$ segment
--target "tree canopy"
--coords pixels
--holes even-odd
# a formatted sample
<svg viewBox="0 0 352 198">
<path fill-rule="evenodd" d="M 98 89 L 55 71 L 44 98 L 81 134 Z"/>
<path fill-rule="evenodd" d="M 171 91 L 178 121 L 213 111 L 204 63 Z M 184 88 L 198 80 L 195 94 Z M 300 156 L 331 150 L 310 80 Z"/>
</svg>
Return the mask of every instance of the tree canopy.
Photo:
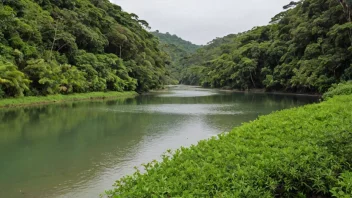
<svg viewBox="0 0 352 198">
<path fill-rule="evenodd" d="M 166 84 L 180 83 L 220 88 L 243 89 L 262 88 L 269 90 L 296 92 L 325 92 L 332 84 L 352 80 L 352 29 L 351 14 L 352 3 L 348 0 L 309 0 L 293 1 L 284 7 L 284 11 L 274 16 L 269 25 L 254 28 L 245 32 L 214 39 L 205 46 L 198 46 L 169 33 L 148 32 L 149 26 L 148 22 L 140 19 L 136 14 L 124 12 L 120 6 L 111 3 L 107 0 L 37 0 L 0 1 L 0 97 L 14 97 L 26 95 L 44 95 L 60 93 L 65 94 L 76 92 L 107 91 L 126 91 L 135 90 L 141 92 L 159 88 Z"/>
<path fill-rule="evenodd" d="M 192 55 L 184 59 L 182 64 L 186 67 L 181 76 L 181 83 L 188 84 L 196 84 L 211 87 L 223 87 L 237 89 L 265 88 L 267 90 L 274 90 L 294 92 L 324 92 L 334 83 L 352 80 L 352 38 L 351 5 L 350 1 L 322 0 L 305 0 L 297 2 L 292 2 L 284 7 L 285 11 L 273 17 L 270 25 L 255 28 L 246 32 L 215 39 Z"/>
<path fill-rule="evenodd" d="M 202 46 L 198 45 L 191 43 L 193 42 L 187 41 L 174 34 L 170 34 L 169 32 L 163 33 L 162 33 L 157 30 L 158 31 L 150 32 L 160 40 L 162 44 L 174 45 L 178 48 L 189 53 L 193 53 L 197 51 L 197 50 Z"/>
<path fill-rule="evenodd" d="M 158 31 L 154 31 L 156 32 L 150 32 L 154 35 L 160 40 L 160 44 L 159 47 L 169 55 L 169 63 L 171 63 L 167 65 L 167 69 L 170 75 L 170 77 L 167 82 L 169 84 L 176 84 L 180 82 L 181 76 L 182 71 L 184 68 L 181 61 L 183 58 L 189 56 L 197 51 L 201 46 L 192 43 L 188 41 L 186 41 L 176 35 L 172 35 L 169 33 L 165 33 L 165 34 Z"/>
<path fill-rule="evenodd" d="M 159 41 L 147 31 L 149 24 L 135 15 L 123 11 L 120 6 L 112 4 L 107 0 L 26 0 L 0 1 L 0 97 L 9 97 L 27 95 L 43 95 L 61 93 L 100 91 L 127 91 L 131 90 L 144 91 L 161 87 L 165 84 L 167 55 L 159 49 Z"/>
</svg>

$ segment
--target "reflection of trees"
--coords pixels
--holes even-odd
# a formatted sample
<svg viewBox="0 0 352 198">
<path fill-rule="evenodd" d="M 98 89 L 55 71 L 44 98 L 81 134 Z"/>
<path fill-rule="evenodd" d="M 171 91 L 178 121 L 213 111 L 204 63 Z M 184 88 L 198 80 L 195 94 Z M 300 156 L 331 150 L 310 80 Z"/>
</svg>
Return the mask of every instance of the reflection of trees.
<svg viewBox="0 0 352 198">
<path fill-rule="evenodd" d="M 107 101 L 99 101 L 87 103 L 86 102 L 78 103 L 66 103 L 54 105 L 49 105 L 34 107 L 3 109 L 0 112 L 0 145 L 4 140 L 8 143 L 11 141 L 21 140 L 30 142 L 37 141 L 48 136 L 59 136 L 65 133 L 73 133 L 72 129 L 88 119 L 93 119 L 97 117 L 104 116 L 101 112 L 92 110 L 93 108 L 98 107 L 103 103 L 107 105 L 117 105 L 123 103 L 126 99 L 119 99 L 121 100 Z"/>
<path fill-rule="evenodd" d="M 0 182 L 1 186 L 7 186 L 6 190 L 12 191 L 18 193 L 14 188 L 25 185 L 27 181 L 31 181 L 29 188 L 30 191 L 37 189 L 39 193 L 41 189 L 50 188 L 71 178 L 73 180 L 78 179 L 77 174 L 83 170 L 89 170 L 98 171 L 100 167 L 96 167 L 91 163 L 101 161 L 105 165 L 113 163 L 104 153 L 112 153 L 114 160 L 120 160 L 125 154 L 128 147 L 141 141 L 143 137 L 143 125 L 147 125 L 152 117 L 144 117 L 126 113 L 121 113 L 100 109 L 110 105 L 119 105 L 125 101 L 110 101 L 108 102 L 97 102 L 64 104 L 30 108 L 10 109 L 0 111 L 0 132 L 0 155 L 4 163 L 0 163 Z M 92 178 L 94 174 L 92 171 Z"/>
<path fill-rule="evenodd" d="M 258 104 L 267 106 L 277 106 L 278 103 L 280 103 L 284 106 L 289 104 L 296 105 L 301 105 L 317 101 L 317 97 L 304 96 L 294 95 L 276 94 L 262 93 L 223 93 L 221 94 L 208 96 L 198 97 L 155 97 L 152 95 L 143 96 L 143 98 L 137 98 L 137 103 L 140 104 L 215 104 L 232 103 L 249 104 L 247 103 Z"/>
</svg>

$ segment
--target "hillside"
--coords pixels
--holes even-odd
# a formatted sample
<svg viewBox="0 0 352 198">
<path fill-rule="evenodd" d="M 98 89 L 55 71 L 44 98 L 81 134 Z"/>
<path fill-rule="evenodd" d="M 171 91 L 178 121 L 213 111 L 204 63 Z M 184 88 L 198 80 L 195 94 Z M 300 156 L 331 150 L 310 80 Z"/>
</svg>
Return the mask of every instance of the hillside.
<svg viewBox="0 0 352 198">
<path fill-rule="evenodd" d="M 194 44 L 181 38 L 174 34 L 172 35 L 169 33 L 162 33 L 158 31 L 154 31 L 156 32 L 151 32 L 154 36 L 158 37 L 161 42 L 165 44 L 174 45 L 178 48 L 188 53 L 193 53 L 198 49 L 201 47 L 201 46 Z"/>
<path fill-rule="evenodd" d="M 226 37 L 213 40 L 209 45 L 205 46 L 183 62 L 187 70 L 183 71 L 181 82 L 187 84 L 197 84 L 209 87 L 240 89 L 263 88 L 271 90 L 294 92 L 317 92 L 321 93 L 327 90 L 331 84 L 352 79 L 352 68 L 351 63 L 352 57 L 351 16 L 347 13 L 351 13 L 351 1 L 341 2 L 334 0 L 304 0 L 284 6 L 286 10 L 273 17 L 269 26 L 256 27 L 249 31 L 243 33 L 230 35 Z"/>
<path fill-rule="evenodd" d="M 170 59 L 169 60 L 170 64 L 167 65 L 167 69 L 171 77 L 168 82 L 170 84 L 178 84 L 178 83 L 181 78 L 181 75 L 183 69 L 184 71 L 184 66 L 183 66 L 181 61 L 186 57 L 187 57 L 196 52 L 196 50 L 200 48 L 201 46 L 196 45 L 188 41 L 186 41 L 176 35 L 172 35 L 169 33 L 161 33 L 157 31 L 155 32 L 150 32 L 159 39 L 160 43 L 160 48 L 168 54 Z"/>
<path fill-rule="evenodd" d="M 120 6 L 112 4 L 107 0 L 83 0 L 61 1 L 48 0 L 44 1 L 19 0 L 17 1 L 0 1 L 0 97 L 9 97 L 37 95 L 47 95 L 59 93 L 66 94 L 76 92 L 109 91 L 128 91 L 132 90 L 141 91 L 162 87 L 165 83 L 166 73 L 165 64 L 168 55 L 158 49 L 159 41 L 145 29 L 150 28 L 147 22 L 139 19 L 137 15 L 124 12 Z"/>
</svg>

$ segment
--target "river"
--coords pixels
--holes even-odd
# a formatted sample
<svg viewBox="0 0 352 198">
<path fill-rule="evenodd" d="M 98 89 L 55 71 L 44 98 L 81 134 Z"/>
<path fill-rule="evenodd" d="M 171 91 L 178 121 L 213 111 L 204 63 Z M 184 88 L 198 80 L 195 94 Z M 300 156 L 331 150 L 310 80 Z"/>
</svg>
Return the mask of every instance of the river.
<svg viewBox="0 0 352 198">
<path fill-rule="evenodd" d="M 115 180 L 123 176 L 134 172 L 134 167 L 160 157 L 166 149 L 176 149 L 182 146 L 189 146 L 199 141 L 229 130 L 242 123 L 256 119 L 260 115 L 264 115 L 279 110 L 299 106 L 317 101 L 316 97 L 288 95 L 279 95 L 260 93 L 233 93 L 201 88 L 182 86 L 174 86 L 166 90 L 139 96 L 135 98 L 106 101 L 66 103 L 22 108 L 0 109 L 0 197 L 13 198 L 35 198 L 56 197 L 95 198 L 106 190 L 111 189 Z"/>
</svg>

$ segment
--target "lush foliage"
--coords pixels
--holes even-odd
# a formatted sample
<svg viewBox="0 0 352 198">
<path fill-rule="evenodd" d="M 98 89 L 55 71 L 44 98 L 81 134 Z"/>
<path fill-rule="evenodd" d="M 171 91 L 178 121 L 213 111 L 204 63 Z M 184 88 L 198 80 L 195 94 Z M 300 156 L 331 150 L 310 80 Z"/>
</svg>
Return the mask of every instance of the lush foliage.
<svg viewBox="0 0 352 198">
<path fill-rule="evenodd" d="M 191 56 L 186 58 L 183 63 L 185 69 L 182 76 L 181 83 L 190 84 L 197 84 L 212 87 L 225 87 L 239 89 L 264 88 L 268 90 L 275 90 L 295 92 L 324 92 L 334 83 L 352 80 L 352 44 L 351 1 L 321 0 L 304 0 L 297 2 L 292 2 L 283 8 L 289 9 L 273 17 L 269 26 L 256 27 L 247 32 L 227 36 L 223 38 L 217 38 Z"/>
<path fill-rule="evenodd" d="M 176 35 L 172 35 L 169 33 L 168 32 L 166 33 L 165 34 L 158 31 L 154 31 L 156 32 L 150 32 L 157 37 L 158 37 L 161 42 L 162 43 L 168 45 L 173 45 L 182 50 L 188 53 L 193 53 L 197 51 L 201 46 L 194 44 L 188 41 L 186 41 Z"/>
<path fill-rule="evenodd" d="M 334 197 L 341 198 L 350 198 L 352 194 L 352 172 L 346 172 L 342 174 L 341 174 L 340 178 L 340 182 L 339 180 L 338 183 L 337 187 L 334 187 L 331 191 Z"/>
<path fill-rule="evenodd" d="M 100 91 L 128 91 L 132 90 L 145 91 L 163 86 L 167 76 L 165 66 L 167 55 L 158 49 L 159 41 L 147 31 L 149 27 L 147 22 L 139 19 L 137 15 L 124 12 L 119 6 L 111 3 L 107 0 L 74 0 L 70 1 L 44 0 L 10 0 L 12 1 L 0 1 L 0 97 L 31 95 L 50 95 L 48 94 Z"/>
<path fill-rule="evenodd" d="M 327 99 L 332 97 L 336 95 L 352 95 L 352 81 L 349 81 L 345 83 L 335 84 L 330 88 L 328 92 L 326 92 L 323 96 L 324 99 Z"/>
<path fill-rule="evenodd" d="M 23 92 L 30 89 L 28 88 L 30 81 L 25 76 L 25 74 L 17 70 L 17 68 L 14 64 L 10 63 L 5 63 L 0 61 L 0 98 L 6 97 L 6 93 L 13 96 L 23 96 Z"/>
<path fill-rule="evenodd" d="M 198 145 L 179 149 L 172 153 L 165 154 L 160 162 L 153 162 L 145 165 L 146 173 L 138 171 L 131 176 L 127 176 L 116 182 L 115 189 L 107 192 L 107 196 L 116 197 L 320 197 L 330 197 L 334 195 L 347 195 L 351 192 L 351 174 L 349 173 L 352 161 L 351 133 L 352 127 L 352 95 L 337 96 L 324 102 L 274 113 L 261 117 L 257 120 L 234 129 L 229 134 L 223 134 L 208 140 L 200 141 Z"/>
<path fill-rule="evenodd" d="M 185 69 L 183 64 L 182 61 L 184 58 L 189 56 L 202 46 L 200 46 L 196 45 L 182 39 L 176 35 L 172 35 L 168 33 L 161 33 L 158 31 L 154 32 L 151 33 L 156 36 L 160 41 L 160 48 L 164 51 L 169 55 L 169 63 L 167 66 L 168 73 L 170 74 L 170 79 L 166 80 L 168 84 L 178 84 L 181 79 L 181 74 L 184 69 Z"/>
</svg>

